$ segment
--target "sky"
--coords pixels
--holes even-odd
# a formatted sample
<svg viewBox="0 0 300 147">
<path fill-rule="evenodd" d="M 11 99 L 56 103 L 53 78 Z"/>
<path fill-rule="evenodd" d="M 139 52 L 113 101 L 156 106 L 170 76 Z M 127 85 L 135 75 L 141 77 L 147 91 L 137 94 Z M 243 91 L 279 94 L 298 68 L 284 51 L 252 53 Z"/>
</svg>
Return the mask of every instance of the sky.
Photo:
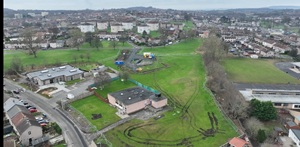
<svg viewBox="0 0 300 147">
<path fill-rule="evenodd" d="M 147 7 L 151 6 L 157 8 L 169 9 L 167 8 L 182 10 L 204 10 L 219 9 L 242 8 L 258 8 L 272 6 L 300 6 L 300 0 L 4 0 L 4 8 L 8 8 L 16 10 L 24 9 L 43 10 L 80 10 L 87 9 L 98 10 L 116 8 L 126 8 L 130 7 L 143 6 Z"/>
</svg>

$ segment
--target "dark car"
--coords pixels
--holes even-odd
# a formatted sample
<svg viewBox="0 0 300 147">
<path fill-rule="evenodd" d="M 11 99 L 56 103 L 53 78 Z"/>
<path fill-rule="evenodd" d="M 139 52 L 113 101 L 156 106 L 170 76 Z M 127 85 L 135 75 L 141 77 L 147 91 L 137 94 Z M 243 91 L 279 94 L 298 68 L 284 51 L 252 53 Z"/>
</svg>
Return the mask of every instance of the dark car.
<svg viewBox="0 0 300 147">
<path fill-rule="evenodd" d="M 28 105 L 28 102 L 23 102 L 24 105 Z"/>
<path fill-rule="evenodd" d="M 31 107 L 34 107 L 30 105 L 26 105 L 28 106 L 24 106 L 28 109 Z"/>
<path fill-rule="evenodd" d="M 19 94 L 20 92 L 17 90 L 13 90 L 14 95 L 15 94 Z"/>
</svg>

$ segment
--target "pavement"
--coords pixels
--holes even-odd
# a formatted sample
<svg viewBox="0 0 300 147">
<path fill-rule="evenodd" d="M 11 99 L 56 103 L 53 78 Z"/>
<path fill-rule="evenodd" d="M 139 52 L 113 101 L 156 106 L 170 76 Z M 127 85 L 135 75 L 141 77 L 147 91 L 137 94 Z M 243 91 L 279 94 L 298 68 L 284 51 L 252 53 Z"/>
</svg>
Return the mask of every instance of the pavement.
<svg viewBox="0 0 300 147">
<path fill-rule="evenodd" d="M 290 62 L 278 62 L 280 63 L 276 63 L 275 66 L 279 69 L 293 77 L 299 80 L 300 80 L 300 73 L 294 72 L 296 71 L 291 70 L 291 67 L 293 67 L 293 64 Z"/>
</svg>

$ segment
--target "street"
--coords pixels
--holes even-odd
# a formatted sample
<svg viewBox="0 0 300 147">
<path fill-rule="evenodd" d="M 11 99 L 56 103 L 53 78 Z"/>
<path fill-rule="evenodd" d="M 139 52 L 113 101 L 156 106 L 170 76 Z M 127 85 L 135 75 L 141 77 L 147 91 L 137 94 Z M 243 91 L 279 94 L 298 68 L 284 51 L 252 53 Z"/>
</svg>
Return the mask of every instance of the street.
<svg viewBox="0 0 300 147">
<path fill-rule="evenodd" d="M 66 144 L 71 147 L 88 147 L 88 145 L 86 139 L 74 123 L 53 106 L 47 102 L 47 99 L 29 90 L 25 90 L 27 91 L 19 93 L 21 99 L 25 100 L 37 107 L 38 111 L 40 111 L 44 113 L 52 120 L 58 124 L 61 128 L 62 129 Z M 18 88 L 22 88 L 20 86 L 9 80 L 5 79 L 4 79 L 6 86 L 5 84 L 6 89 L 11 90 Z"/>
</svg>

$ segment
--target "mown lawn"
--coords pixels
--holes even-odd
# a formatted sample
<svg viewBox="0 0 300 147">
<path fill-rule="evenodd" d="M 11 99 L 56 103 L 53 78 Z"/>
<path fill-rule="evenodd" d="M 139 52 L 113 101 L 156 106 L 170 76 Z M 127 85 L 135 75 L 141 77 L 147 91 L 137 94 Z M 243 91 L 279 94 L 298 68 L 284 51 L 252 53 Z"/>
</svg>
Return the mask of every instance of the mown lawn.
<svg viewBox="0 0 300 147">
<path fill-rule="evenodd" d="M 41 50 L 37 52 L 37 58 L 34 58 L 33 55 L 28 55 L 26 51 L 20 50 L 12 50 L 4 51 L 4 64 L 3 62 L 4 68 L 2 69 L 7 70 L 10 66 L 10 64 L 14 57 L 18 57 L 21 61 L 22 62 L 24 67 L 29 67 L 29 69 L 33 63 L 35 67 L 36 66 L 41 66 L 58 63 L 74 63 L 75 61 L 74 56 L 76 56 L 77 57 L 76 62 L 99 62 L 108 66 L 110 65 L 114 65 L 114 60 L 117 56 L 119 49 L 129 48 L 131 47 L 128 43 L 124 43 L 124 47 L 120 41 L 118 45 L 115 50 L 109 46 L 109 41 L 103 41 L 103 48 L 99 48 L 99 51 L 95 48 L 91 48 L 88 43 L 84 43 L 78 52 L 77 49 L 65 49 L 45 50 Z M 87 54 L 89 54 L 90 58 L 86 58 Z M 82 58 L 80 58 L 80 54 L 81 55 L 85 56 Z"/>
<path fill-rule="evenodd" d="M 122 81 L 119 79 L 118 79 L 114 81 L 104 87 L 104 89 L 102 89 L 102 90 L 98 88 L 99 89 L 94 90 L 99 94 L 104 98 L 107 97 L 108 92 L 109 93 L 118 91 L 129 88 L 136 86 L 135 84 L 129 81 Z"/>
<path fill-rule="evenodd" d="M 108 104 L 103 102 L 98 98 L 95 96 L 93 95 L 74 102 L 70 104 L 72 106 L 83 114 L 93 125 L 97 127 L 98 130 L 113 123 L 117 122 L 117 121 L 121 119 L 115 114 L 117 111 L 116 109 L 112 107 Z M 95 120 L 92 120 L 92 114 L 98 114 L 101 113 L 102 116 L 103 117 Z"/>
<path fill-rule="evenodd" d="M 277 68 L 274 64 L 276 60 L 259 59 L 237 58 L 226 58 L 222 63 L 228 76 L 228 78 L 235 82 L 246 83 L 255 83 L 276 84 L 287 84 L 288 82 L 292 84 L 300 84 L 300 81 Z"/>
<path fill-rule="evenodd" d="M 160 35 L 159 31 L 150 31 L 150 36 L 154 38 L 159 37 L 161 34 Z"/>
<path fill-rule="evenodd" d="M 115 128 L 105 134 L 106 138 L 115 146 L 178 146 L 186 146 L 190 145 L 197 146 L 218 146 L 223 144 L 231 138 L 238 135 L 234 130 L 230 123 L 224 119 L 222 115 L 216 106 L 210 94 L 202 87 L 205 81 L 205 71 L 201 56 L 197 54 L 194 54 L 194 50 L 199 47 L 201 41 L 195 39 L 179 43 L 175 45 L 165 47 L 149 49 L 144 49 L 144 51 L 153 52 L 157 55 L 159 61 L 169 65 L 170 67 L 150 74 L 135 74 L 130 76 L 139 82 L 158 90 L 162 90 L 168 93 L 169 103 L 170 104 L 171 99 L 175 99 L 183 107 L 187 102 L 189 107 L 187 115 L 183 109 L 177 107 L 170 111 L 164 113 L 165 116 L 158 120 L 152 119 L 145 121 L 137 120 L 133 120 Z M 220 132 L 215 134 L 214 137 L 202 138 L 204 136 L 196 130 L 201 128 L 206 129 L 212 128 L 211 126 L 207 112 L 214 112 L 215 116 L 217 117 L 220 130 Z"/>
</svg>

